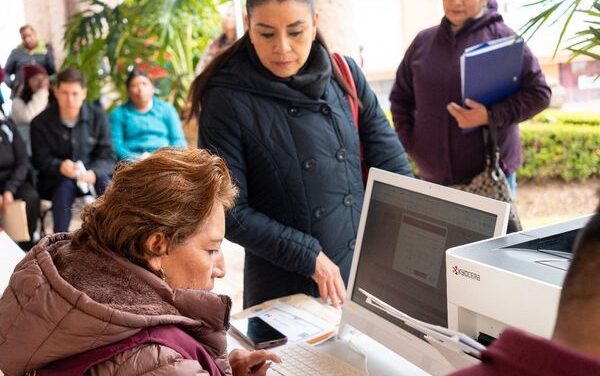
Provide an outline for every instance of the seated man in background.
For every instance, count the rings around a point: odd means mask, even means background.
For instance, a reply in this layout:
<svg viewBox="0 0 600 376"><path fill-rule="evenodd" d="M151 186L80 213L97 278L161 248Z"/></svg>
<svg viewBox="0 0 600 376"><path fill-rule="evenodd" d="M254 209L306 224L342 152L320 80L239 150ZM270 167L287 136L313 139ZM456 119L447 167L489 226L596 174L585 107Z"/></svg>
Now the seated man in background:
<svg viewBox="0 0 600 376"><path fill-rule="evenodd" d="M56 87L54 91L56 102L33 119L31 125L31 139L33 163L38 172L38 189L41 197L52 201L54 232L68 232L71 215L71 206L77 196L86 193L87 188L94 187L97 194L101 195L108 184L115 162L115 158L110 130L104 112L100 107L85 103L86 92L84 75L78 70L70 68L58 74Z"/></svg>
<svg viewBox="0 0 600 376"><path fill-rule="evenodd" d="M452 376L476 376L511 375L518 376L541 375L564 375L575 376L600 375L600 205L591 220L579 233L574 246L574 253L570 268L563 284L554 334L550 341L515 329L508 329L482 353L482 364L452 374Z"/></svg>

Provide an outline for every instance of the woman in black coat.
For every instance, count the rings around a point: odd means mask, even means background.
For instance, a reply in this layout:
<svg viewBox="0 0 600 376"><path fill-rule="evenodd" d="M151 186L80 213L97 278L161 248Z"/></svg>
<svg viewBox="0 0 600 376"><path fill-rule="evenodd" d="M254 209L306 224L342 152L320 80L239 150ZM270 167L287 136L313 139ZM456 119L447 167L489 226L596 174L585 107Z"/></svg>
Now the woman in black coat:
<svg viewBox="0 0 600 376"><path fill-rule="evenodd" d="M249 30L238 42L214 60L194 82L190 94L193 115L199 115L199 146L214 150L225 159L240 189L239 199L227 218L227 238L245 247L244 306L248 307L270 299L297 293L308 293L330 301L335 305L344 300L364 193L360 151L360 143L364 148L364 160L367 165L407 175L412 175L405 153L359 68L352 59L347 58L361 105L357 131L347 96L351 91L317 31L318 18L312 0L248 0L247 5Z"/></svg>
<svg viewBox="0 0 600 376"><path fill-rule="evenodd" d="M22 199L26 204L26 209L29 234L32 240L39 216L40 200L37 192L28 180L30 168L26 146L19 133L13 125L5 121L0 121L0 211L5 212L8 205L12 203L15 199ZM28 250L31 246L31 242L24 242L19 244L24 250Z"/></svg>

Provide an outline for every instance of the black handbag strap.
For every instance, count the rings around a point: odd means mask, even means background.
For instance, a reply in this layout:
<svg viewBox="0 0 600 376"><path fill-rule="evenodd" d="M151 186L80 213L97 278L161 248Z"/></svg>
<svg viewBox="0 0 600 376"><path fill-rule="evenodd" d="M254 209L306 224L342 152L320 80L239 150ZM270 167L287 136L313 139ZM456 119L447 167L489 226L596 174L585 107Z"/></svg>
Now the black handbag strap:
<svg viewBox="0 0 600 376"><path fill-rule="evenodd" d="M497 126L490 117L489 122L487 126L482 127L482 131L484 142L485 163L487 168L489 168L492 172L492 176L494 180L498 180L502 176L501 172L500 163L500 153L498 143L498 130Z"/></svg>

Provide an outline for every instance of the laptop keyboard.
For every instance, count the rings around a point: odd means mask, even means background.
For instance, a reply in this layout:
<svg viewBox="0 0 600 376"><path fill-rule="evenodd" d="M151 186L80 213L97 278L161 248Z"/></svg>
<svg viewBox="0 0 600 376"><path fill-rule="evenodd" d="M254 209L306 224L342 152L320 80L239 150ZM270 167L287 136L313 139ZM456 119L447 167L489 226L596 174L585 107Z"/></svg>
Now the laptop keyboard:
<svg viewBox="0 0 600 376"><path fill-rule="evenodd" d="M315 348L304 344L294 344L282 348L276 353L282 358L282 363L272 363L270 367L274 374L289 376L310 376L314 375L343 376L366 376L367 374L353 367L349 364L329 354L319 351Z"/></svg>

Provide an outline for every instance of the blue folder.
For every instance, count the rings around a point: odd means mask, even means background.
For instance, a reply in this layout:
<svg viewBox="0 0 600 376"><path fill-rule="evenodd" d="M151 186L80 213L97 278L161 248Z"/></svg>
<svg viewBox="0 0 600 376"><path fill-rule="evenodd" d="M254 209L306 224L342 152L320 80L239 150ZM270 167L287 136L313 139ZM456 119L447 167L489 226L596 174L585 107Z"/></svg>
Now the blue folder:
<svg viewBox="0 0 600 376"><path fill-rule="evenodd" d="M488 106L500 101L513 94L519 90L521 81L524 43L523 39L517 36L511 36L490 41L466 48L461 58L461 83L463 103L468 98Z"/></svg>

